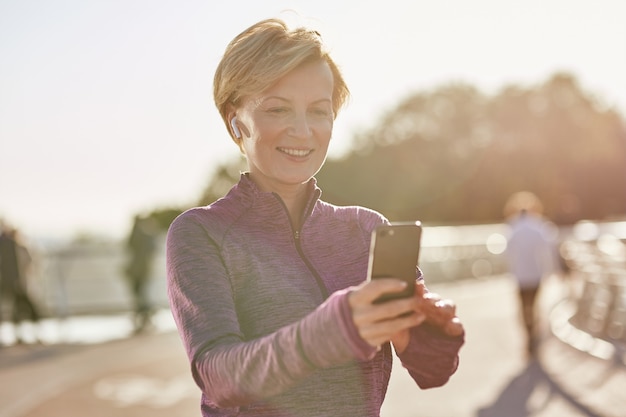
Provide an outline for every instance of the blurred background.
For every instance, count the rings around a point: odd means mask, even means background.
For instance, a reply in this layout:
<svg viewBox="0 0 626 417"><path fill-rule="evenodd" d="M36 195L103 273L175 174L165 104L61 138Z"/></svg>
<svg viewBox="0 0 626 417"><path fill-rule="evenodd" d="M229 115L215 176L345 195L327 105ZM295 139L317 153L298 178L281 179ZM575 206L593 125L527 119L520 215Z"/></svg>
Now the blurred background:
<svg viewBox="0 0 626 417"><path fill-rule="evenodd" d="M207 1L75 1L0 1L0 134L2 161L0 165L0 215L35 240L52 241L83 236L122 238L131 228L134 214L172 207L177 209L196 204L216 173L239 155L212 103L212 75L228 41L257 19L280 16L292 25L305 24L318 29L353 90L351 101L337 119L329 163L321 178L325 189L339 178L338 169L352 173L344 179L388 183L388 176L402 177L398 190L390 189L372 205L393 214L435 221L499 221L499 208L509 190L542 182L538 194L550 194L549 209L565 221L616 214L625 205L587 197L613 188L623 173L615 171L622 161L621 120L626 107L625 7L620 0L582 1L415 1L360 2L242 1L217 6ZM460 214L447 207L441 218L434 216L431 202L452 204L470 199L469 213ZM369 164L368 153L384 164L399 154L410 161L383 171L383 164L360 169ZM510 174L484 185L491 172L511 168ZM325 192L336 201L344 186L340 183ZM351 201L360 199L356 185L353 193L340 197Z"/></svg>
<svg viewBox="0 0 626 417"><path fill-rule="evenodd" d="M127 337L142 329L173 330L165 293L164 237L171 220L186 208L207 204L224 194L237 180L245 165L212 102L212 75L227 43L243 29L262 18L280 17L293 26L306 25L319 31L348 82L353 98L337 117L329 158L317 177L326 201L338 204L361 204L380 211L392 220L420 219L426 226L421 264L430 282L437 285L506 276L504 204L512 193L529 189L543 201L546 216L556 224L562 259L567 268L581 271L567 299L581 302L581 329L622 347L625 301L623 243L626 239L626 3L619 0L433 1L240 1L234 2L142 0L86 1L0 0L0 218L5 228L16 230L30 260L27 289L44 325L39 335L26 328L22 343L92 343ZM6 319L0 326L0 342L11 347L19 343L20 334ZM621 323L623 329L609 334L606 320Z"/></svg>

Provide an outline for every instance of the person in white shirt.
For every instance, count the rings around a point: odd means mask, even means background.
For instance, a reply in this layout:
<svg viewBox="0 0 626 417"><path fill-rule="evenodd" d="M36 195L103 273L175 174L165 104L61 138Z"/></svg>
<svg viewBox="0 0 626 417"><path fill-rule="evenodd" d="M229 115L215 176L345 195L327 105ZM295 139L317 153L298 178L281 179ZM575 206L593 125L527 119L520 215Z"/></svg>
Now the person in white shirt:
<svg viewBox="0 0 626 417"><path fill-rule="evenodd" d="M534 357L537 337L536 330L535 304L542 280L555 270L555 229L554 225L543 216L543 206L535 194L525 191L512 194L505 207L505 216L509 226L506 254L510 272L515 278L518 285L521 313L527 336L527 348L529 356Z"/></svg>

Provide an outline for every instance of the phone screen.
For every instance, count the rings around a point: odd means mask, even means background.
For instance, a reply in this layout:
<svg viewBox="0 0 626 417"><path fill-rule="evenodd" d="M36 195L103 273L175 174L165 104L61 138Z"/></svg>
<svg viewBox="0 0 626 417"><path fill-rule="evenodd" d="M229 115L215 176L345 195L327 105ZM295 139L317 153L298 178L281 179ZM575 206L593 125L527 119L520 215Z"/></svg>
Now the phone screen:
<svg viewBox="0 0 626 417"><path fill-rule="evenodd" d="M421 223L417 222L403 222L387 224L379 226L373 231L370 248L368 271L368 280L387 277L392 277L404 280L409 285L401 292L385 294L375 301L378 303L393 299L408 297L414 295L414 288L417 272L422 228Z"/></svg>

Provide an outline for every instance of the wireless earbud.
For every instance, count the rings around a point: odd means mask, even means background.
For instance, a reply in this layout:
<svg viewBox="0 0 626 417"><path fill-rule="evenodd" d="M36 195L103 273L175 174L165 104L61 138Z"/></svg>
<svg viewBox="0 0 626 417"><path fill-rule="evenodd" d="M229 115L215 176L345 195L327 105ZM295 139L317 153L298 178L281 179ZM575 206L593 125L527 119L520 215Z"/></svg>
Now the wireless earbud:
<svg viewBox="0 0 626 417"><path fill-rule="evenodd" d="M236 116L231 119L230 124L234 134L238 140L239 139L241 138L241 134L239 129L236 124L237 118Z"/></svg>

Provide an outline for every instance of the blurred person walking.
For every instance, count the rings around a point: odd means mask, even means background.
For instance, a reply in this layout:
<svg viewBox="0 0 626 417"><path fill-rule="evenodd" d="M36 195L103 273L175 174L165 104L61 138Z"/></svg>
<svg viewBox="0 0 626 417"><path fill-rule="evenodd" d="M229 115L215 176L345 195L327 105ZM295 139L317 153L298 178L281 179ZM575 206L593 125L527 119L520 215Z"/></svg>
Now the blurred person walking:
<svg viewBox="0 0 626 417"><path fill-rule="evenodd" d="M526 191L522 191L512 194L506 204L504 210L505 218L509 226L509 232L507 238L506 256L510 271L516 280L518 287L521 314L527 337L527 351L531 359L535 354L537 343L537 321L535 307L542 280L555 270L556 230L555 226L543 216L543 206L539 198L533 193Z"/></svg>
<svg viewBox="0 0 626 417"><path fill-rule="evenodd" d="M152 269L152 265L156 248L156 240L157 228L154 220L150 217L135 216L133 226L127 240L126 246L129 256L128 262L125 272L133 300L134 318L134 327L136 333L144 331L150 323L151 316L153 311L148 291Z"/></svg>
<svg viewBox="0 0 626 417"><path fill-rule="evenodd" d="M18 230L2 222L0 234L0 322L4 322L4 313L8 313L14 326L15 336L17 343L23 343L27 340L23 337L22 326L23 322L39 323L40 313L31 299L28 290L27 280L32 263L32 258L28 249L19 237Z"/></svg>

